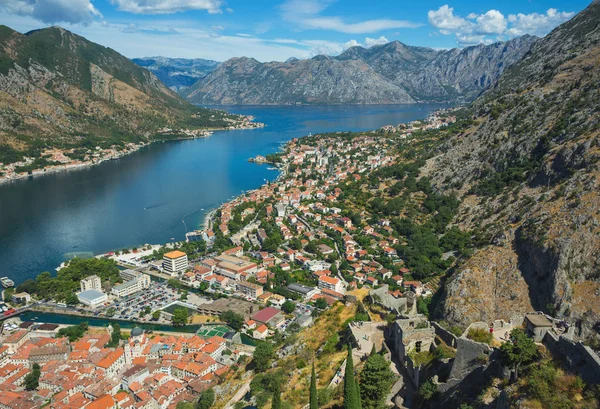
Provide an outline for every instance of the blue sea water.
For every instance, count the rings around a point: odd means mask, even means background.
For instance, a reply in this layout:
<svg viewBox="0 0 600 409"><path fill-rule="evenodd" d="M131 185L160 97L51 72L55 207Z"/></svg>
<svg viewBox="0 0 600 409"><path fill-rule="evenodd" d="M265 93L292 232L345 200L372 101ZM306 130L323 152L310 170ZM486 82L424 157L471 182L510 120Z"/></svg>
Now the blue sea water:
<svg viewBox="0 0 600 409"><path fill-rule="evenodd" d="M282 144L296 137L331 131L364 131L426 117L431 112L444 106L432 104L413 105L264 107L248 106L220 107L232 112L252 115L268 126L260 129L215 132L210 138L159 143L153 144L129 156L84 169L47 175L0 185L0 276L7 276L19 283L44 271L52 271L72 254L97 254L148 243L154 244L183 239L186 232L198 228L207 212L246 190L257 188L267 180L274 180L278 174L267 166L247 162L248 157L276 152Z"/></svg>

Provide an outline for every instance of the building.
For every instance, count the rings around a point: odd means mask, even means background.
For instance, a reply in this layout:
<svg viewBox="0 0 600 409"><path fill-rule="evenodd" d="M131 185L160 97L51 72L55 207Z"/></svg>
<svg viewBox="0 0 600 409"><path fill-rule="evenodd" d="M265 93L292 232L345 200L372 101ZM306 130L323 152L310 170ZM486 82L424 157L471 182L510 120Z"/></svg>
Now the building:
<svg viewBox="0 0 600 409"><path fill-rule="evenodd" d="M93 309L101 306L108 301L108 296L101 291L93 289L90 289L77 293L77 295L79 302Z"/></svg>
<svg viewBox="0 0 600 409"><path fill-rule="evenodd" d="M392 330L394 348L401 362L405 365L405 360L408 354L413 351L417 353L424 351L428 351L434 346L435 338L435 330L425 318L410 318L408 319L402 319L395 321Z"/></svg>
<svg viewBox="0 0 600 409"><path fill-rule="evenodd" d="M205 303L198 306L198 313L205 315L215 316L219 316L226 311L231 310L241 315L246 319L251 315L252 315L257 308L254 304L248 301L232 298L222 298L210 303Z"/></svg>
<svg viewBox="0 0 600 409"><path fill-rule="evenodd" d="M223 255L216 257L218 273L232 279L239 280L243 272L247 275L255 274L257 272L258 268L257 264L242 258L232 255L223 254Z"/></svg>
<svg viewBox="0 0 600 409"><path fill-rule="evenodd" d="M163 270L168 273L174 276L185 271L188 267L188 261L187 254L181 251L176 250L166 253L163 257Z"/></svg>
<svg viewBox="0 0 600 409"><path fill-rule="evenodd" d="M261 295L263 294L263 287L259 285L245 281L240 281L236 283L236 290L244 295L253 299L257 299Z"/></svg>
<svg viewBox="0 0 600 409"><path fill-rule="evenodd" d="M100 291L102 290L100 278L96 275L92 275L90 276L85 278L81 280L80 279L80 284L81 292L83 292L89 290L93 290Z"/></svg>
<svg viewBox="0 0 600 409"><path fill-rule="evenodd" d="M16 293L12 295L12 300L17 303L22 304L29 304L31 301L31 295L26 292L22 292L20 293Z"/></svg>
<svg viewBox="0 0 600 409"><path fill-rule="evenodd" d="M69 354L71 351L69 345L54 345L50 344L42 347L34 348L30 351L29 358L29 362L31 366L36 363L42 365L48 362L53 361L65 361L69 358Z"/></svg>
<svg viewBox="0 0 600 409"><path fill-rule="evenodd" d="M281 325L285 320L285 318L280 310L272 307L266 307L252 316L252 319L257 322L273 327L277 327Z"/></svg>
<svg viewBox="0 0 600 409"><path fill-rule="evenodd" d="M150 277L146 274L145 274L131 270L125 270L129 272L125 274L129 277L133 277L132 279L116 286L112 288L111 293L112 294L120 298L125 297L148 288L150 287L151 283ZM136 273L132 275L132 273Z"/></svg>
<svg viewBox="0 0 600 409"><path fill-rule="evenodd" d="M344 294L345 291L344 286L340 279L324 275L319 278L318 284L319 288L334 291L338 293Z"/></svg>
<svg viewBox="0 0 600 409"><path fill-rule="evenodd" d="M547 332L551 330L553 326L552 322L545 316L541 314L529 314L525 316L525 324L526 332L532 337L535 342L541 342Z"/></svg>
<svg viewBox="0 0 600 409"><path fill-rule="evenodd" d="M97 367L102 368L105 372L106 377L110 378L112 377L116 377L121 370L126 364L124 351L121 347L113 351L112 351L104 358L97 363Z"/></svg>
<svg viewBox="0 0 600 409"><path fill-rule="evenodd" d="M292 291L301 295L306 299L310 299L315 295L319 293L319 290L313 287L306 286L301 284L293 283L294 284L289 284L287 287L288 290Z"/></svg>

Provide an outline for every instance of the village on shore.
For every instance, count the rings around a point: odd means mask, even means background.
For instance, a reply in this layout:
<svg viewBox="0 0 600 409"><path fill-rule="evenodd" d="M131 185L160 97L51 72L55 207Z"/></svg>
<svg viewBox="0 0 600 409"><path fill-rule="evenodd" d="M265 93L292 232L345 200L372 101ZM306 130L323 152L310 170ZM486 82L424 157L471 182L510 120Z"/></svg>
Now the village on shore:
<svg viewBox="0 0 600 409"><path fill-rule="evenodd" d="M97 256L121 265L118 284L108 284L99 275L89 275L81 280L74 304L50 303L59 309L75 308L87 315L147 323L199 325L197 332L187 335L135 328L127 332L114 327L89 329L25 322L3 329L0 351L0 408L32 408L47 404L52 408L176 408L180 401L192 402L209 389L220 391L221 407L231 407L245 395L240 393L250 382L233 391L225 386L253 355L258 343L269 342L309 329L330 309L339 304L367 305L364 318L348 325L354 339L355 363L366 358L373 348L387 350L386 359L398 365L397 378L388 402L402 408L407 394L414 394L428 377L426 364L436 348L448 351L448 375L437 383L440 391L455 388L466 377L495 361L493 350L509 340L511 330L524 326L535 341L562 347L566 354L594 354L575 343L572 326L542 314L534 313L491 323L474 323L458 332L441 323L429 322L418 305L436 291L438 283L415 280L397 251L402 239L387 219L341 205L346 186L369 177L372 173L397 164L393 151L398 140L410 139L414 133L446 127L457 121L451 109L432 114L429 119L358 134L334 133L291 140L279 154L253 158L257 162L270 162L282 172L278 180L247 192L211 212L204 228L187 234L187 242L138 248ZM11 295L27 304L35 304L35 295L21 292ZM345 361L336 371L329 384L338 385ZM37 375L38 387L31 389L23 385ZM369 319L380 313L389 321Z"/></svg>

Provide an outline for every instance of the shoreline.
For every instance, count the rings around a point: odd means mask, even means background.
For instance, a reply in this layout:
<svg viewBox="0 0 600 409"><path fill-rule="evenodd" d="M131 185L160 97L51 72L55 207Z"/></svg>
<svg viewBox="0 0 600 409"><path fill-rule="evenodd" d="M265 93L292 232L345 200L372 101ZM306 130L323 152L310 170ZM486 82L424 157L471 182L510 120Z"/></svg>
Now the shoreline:
<svg viewBox="0 0 600 409"><path fill-rule="evenodd" d="M134 148L128 151L109 156L101 159L84 162L75 163L57 164L52 165L38 169L33 170L31 174L27 173L14 174L9 177L5 176L0 176L0 185L38 177L56 173L80 170L95 166L111 160L117 160L139 151L143 148L159 142L178 141L202 139L212 136L214 132L237 130L246 130L257 129L267 126L263 123L257 122L252 122L255 126L234 127L220 128L214 128L202 130L202 135L162 139L158 139L147 142L136 144Z"/></svg>

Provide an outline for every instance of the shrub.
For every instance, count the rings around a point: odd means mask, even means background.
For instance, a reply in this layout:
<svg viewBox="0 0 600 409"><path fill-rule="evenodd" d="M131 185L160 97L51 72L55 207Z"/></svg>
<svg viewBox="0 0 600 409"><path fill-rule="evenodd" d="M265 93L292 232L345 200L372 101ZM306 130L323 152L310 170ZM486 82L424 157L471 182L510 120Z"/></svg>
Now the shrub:
<svg viewBox="0 0 600 409"><path fill-rule="evenodd" d="M471 328L466 337L474 341L488 344L488 345L492 343L493 338L493 334L488 330L480 328Z"/></svg>

